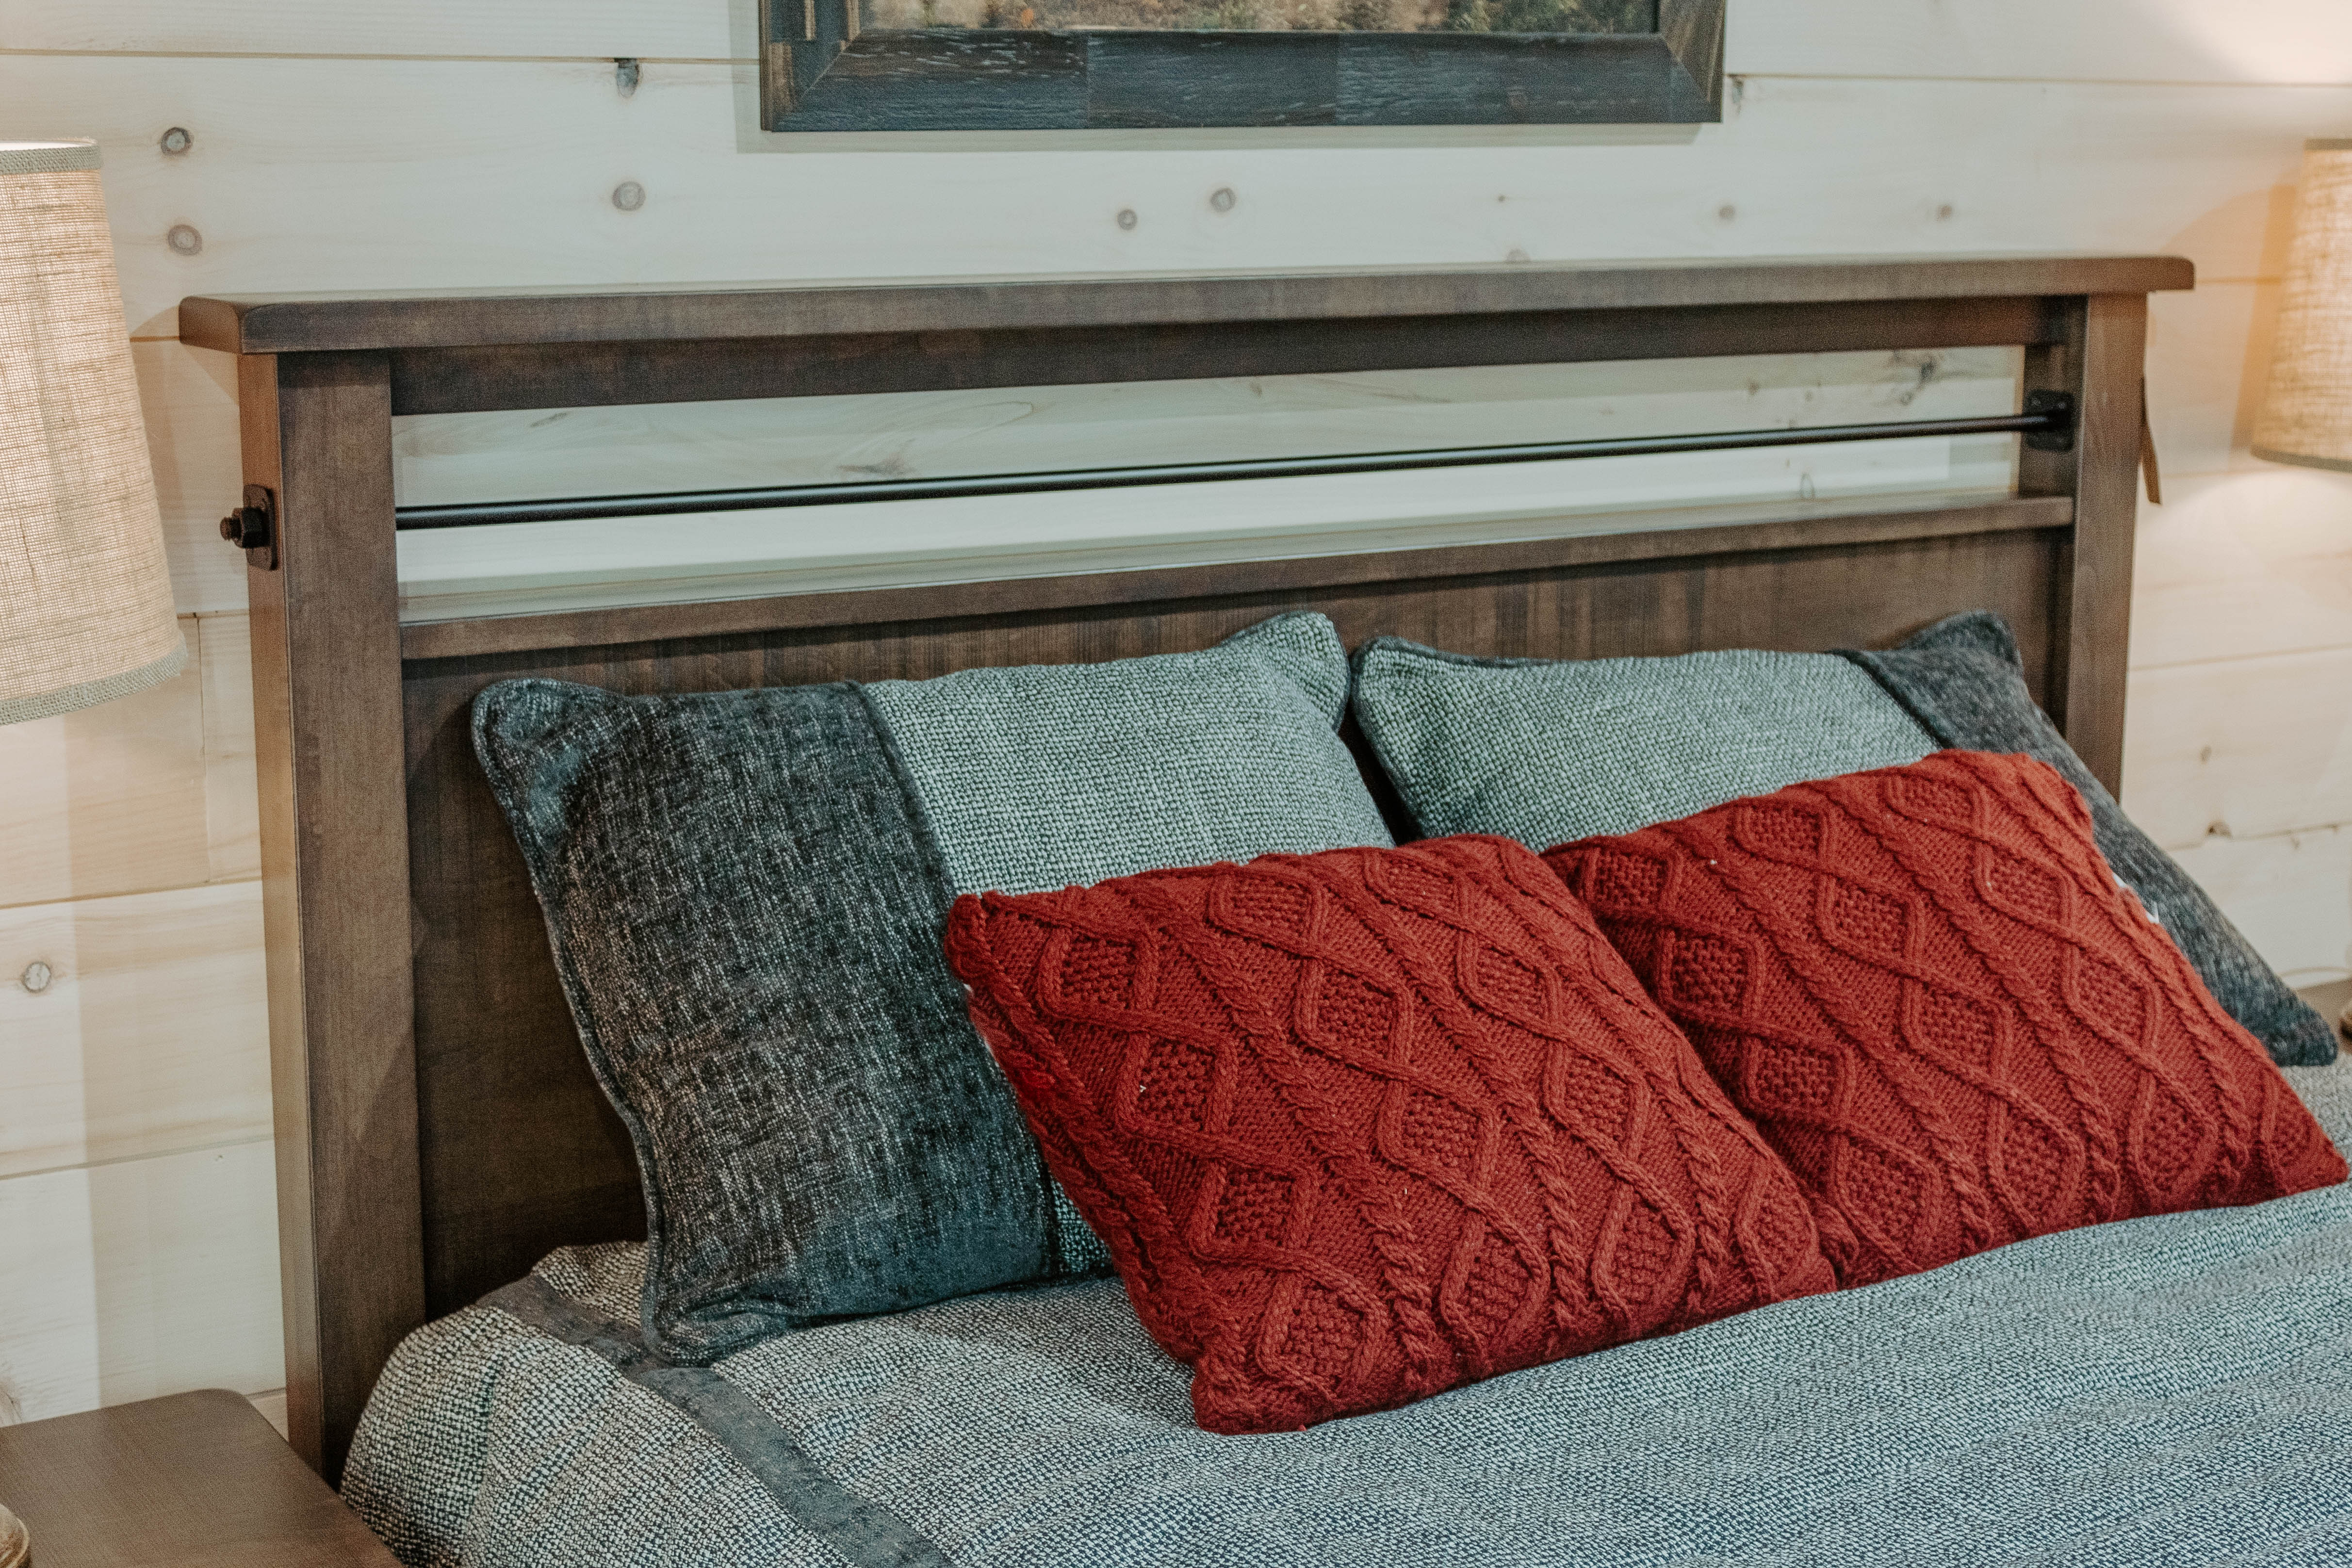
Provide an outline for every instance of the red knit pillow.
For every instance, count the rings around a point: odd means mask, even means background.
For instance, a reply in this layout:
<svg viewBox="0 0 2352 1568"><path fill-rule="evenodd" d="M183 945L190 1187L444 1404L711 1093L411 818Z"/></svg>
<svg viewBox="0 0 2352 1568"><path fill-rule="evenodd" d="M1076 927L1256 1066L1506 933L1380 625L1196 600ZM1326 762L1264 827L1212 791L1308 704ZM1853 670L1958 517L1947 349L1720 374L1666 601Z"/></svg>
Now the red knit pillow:
<svg viewBox="0 0 2352 1568"><path fill-rule="evenodd" d="M2082 797L2052 769L2030 758L1947 751L1917 763L1799 785L1636 832L1558 847L1546 858L1591 905L1619 951L1804 1183L1841 1284L1856 1285L1922 1269L2029 1236L2147 1214L2253 1202L2343 1181L2347 1166L2263 1050L2217 1005L2175 944L2120 886L2096 849Z"/></svg>
<svg viewBox="0 0 2352 1568"><path fill-rule="evenodd" d="M1476 1379L1830 1288L1832 1279L1794 1179L1737 1114L1558 879L1529 851L1503 839L1457 837L1399 849L1349 849L1135 876L1063 892L960 898L948 925L947 953L1056 1176L1109 1247L1142 1322L1171 1354L1194 1364L1193 1405L1202 1426L1227 1433L1280 1430L1405 1403Z"/></svg>

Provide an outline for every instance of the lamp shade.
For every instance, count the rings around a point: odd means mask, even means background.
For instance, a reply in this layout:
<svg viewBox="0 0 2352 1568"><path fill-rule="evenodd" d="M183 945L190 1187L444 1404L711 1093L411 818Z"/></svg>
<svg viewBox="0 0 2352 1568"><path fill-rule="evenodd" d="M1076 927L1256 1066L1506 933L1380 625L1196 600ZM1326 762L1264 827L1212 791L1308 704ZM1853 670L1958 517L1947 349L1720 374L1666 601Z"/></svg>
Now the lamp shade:
<svg viewBox="0 0 2352 1568"><path fill-rule="evenodd" d="M99 178L100 151L91 142L0 142L0 724L40 718L108 700L169 679L184 668L188 655L175 618L154 487Z"/></svg>
<svg viewBox="0 0 2352 1568"><path fill-rule="evenodd" d="M2302 184L2268 388L2252 444L2255 455L2273 461L2352 471L2352 139L2307 142L2303 165Z"/></svg>

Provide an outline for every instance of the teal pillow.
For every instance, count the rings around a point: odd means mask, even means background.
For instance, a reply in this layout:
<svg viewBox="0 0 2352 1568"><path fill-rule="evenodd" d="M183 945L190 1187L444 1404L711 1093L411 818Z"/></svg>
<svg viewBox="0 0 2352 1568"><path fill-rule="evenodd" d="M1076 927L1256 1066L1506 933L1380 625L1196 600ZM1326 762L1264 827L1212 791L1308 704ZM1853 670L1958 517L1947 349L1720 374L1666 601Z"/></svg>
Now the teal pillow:
<svg viewBox="0 0 2352 1568"><path fill-rule="evenodd" d="M650 1343L675 1361L709 1362L774 1331L1105 1267L1108 1255L1059 1191L971 1023L940 947L948 909L959 892L1059 888L1134 870L1392 842L1338 730L1348 691L1347 656L1328 619L1291 614L1200 652L1087 665L966 671L935 679L636 697L544 679L500 682L483 690L473 709L477 752L521 847L588 1060L631 1134L646 1189L648 1241L643 1317Z"/></svg>

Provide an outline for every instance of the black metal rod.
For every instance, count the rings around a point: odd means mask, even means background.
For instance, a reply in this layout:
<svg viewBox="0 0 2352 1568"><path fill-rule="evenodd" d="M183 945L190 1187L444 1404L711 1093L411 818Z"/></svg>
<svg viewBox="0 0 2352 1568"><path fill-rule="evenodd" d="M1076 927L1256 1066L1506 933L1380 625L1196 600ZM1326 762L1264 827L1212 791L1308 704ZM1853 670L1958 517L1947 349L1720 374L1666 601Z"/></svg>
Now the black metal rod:
<svg viewBox="0 0 2352 1568"><path fill-rule="evenodd" d="M1997 434L2048 435L2072 432L2071 410L2043 409L2010 416L1529 444L1001 474L398 508L397 525L402 530L527 522L618 519L882 500L941 499L1618 457L1678 454L1746 448Z"/></svg>

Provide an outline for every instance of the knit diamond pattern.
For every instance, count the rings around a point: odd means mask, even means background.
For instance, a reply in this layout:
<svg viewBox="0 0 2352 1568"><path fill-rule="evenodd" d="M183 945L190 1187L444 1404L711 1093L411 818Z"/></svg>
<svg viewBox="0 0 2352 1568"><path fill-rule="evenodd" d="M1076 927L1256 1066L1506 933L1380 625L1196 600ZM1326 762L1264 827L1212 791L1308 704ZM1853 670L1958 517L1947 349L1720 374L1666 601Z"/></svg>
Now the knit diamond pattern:
<svg viewBox="0 0 2352 1568"><path fill-rule="evenodd" d="M1227 1433L1294 1429L1335 1416L1393 1406L1476 1379L1829 1288L1832 1280L1796 1181L1738 1115L1554 874L1515 842L1461 838L1147 874L1061 892L961 898L950 915L947 952L1055 1173L1110 1249L1142 1321L1169 1352L1195 1365L1192 1403L1202 1427Z"/></svg>
<svg viewBox="0 0 2352 1568"><path fill-rule="evenodd" d="M2116 880L2094 844L2089 813L2078 793L2046 764L2023 757L1945 751L1916 763L1794 786L1623 836L1583 840L1547 854L1711 1069L1801 1179L1843 1285L1913 1272L2026 1237L2137 1215L2259 1201L2344 1180L2346 1164L2257 1042L2221 1009L2177 947Z"/></svg>

